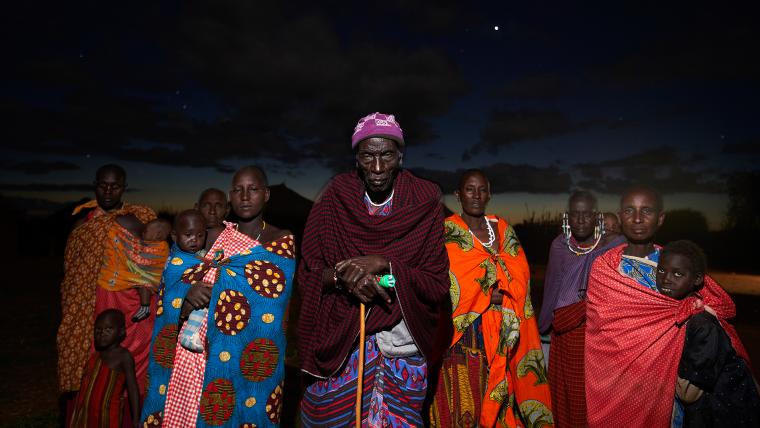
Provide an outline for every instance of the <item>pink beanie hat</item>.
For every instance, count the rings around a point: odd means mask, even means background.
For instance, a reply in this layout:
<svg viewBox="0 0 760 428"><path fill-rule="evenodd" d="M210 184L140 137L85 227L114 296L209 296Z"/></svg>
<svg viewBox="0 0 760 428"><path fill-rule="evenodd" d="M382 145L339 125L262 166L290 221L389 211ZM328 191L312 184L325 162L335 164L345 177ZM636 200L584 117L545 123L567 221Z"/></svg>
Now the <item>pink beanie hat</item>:
<svg viewBox="0 0 760 428"><path fill-rule="evenodd" d="M396 121L394 115L389 115L376 112L359 119L352 136L352 149L356 147L359 142L368 138L375 137L380 137L389 139L397 142L402 149L405 144L403 136L403 132L399 125Z"/></svg>

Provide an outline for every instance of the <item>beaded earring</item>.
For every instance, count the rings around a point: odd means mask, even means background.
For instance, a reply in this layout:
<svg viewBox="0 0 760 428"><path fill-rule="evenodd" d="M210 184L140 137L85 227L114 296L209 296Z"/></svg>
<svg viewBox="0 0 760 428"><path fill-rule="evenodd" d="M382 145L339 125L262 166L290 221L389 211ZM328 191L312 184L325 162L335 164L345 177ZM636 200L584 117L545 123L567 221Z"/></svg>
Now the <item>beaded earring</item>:
<svg viewBox="0 0 760 428"><path fill-rule="evenodd" d="M594 235L597 240L601 238L605 233L604 222L604 216L602 212L598 213L597 224L595 227Z"/></svg>
<svg viewBox="0 0 760 428"><path fill-rule="evenodd" d="M569 216L568 212L563 212L562 217L562 229L564 236L566 240L569 240L571 235L571 230L569 224Z"/></svg>

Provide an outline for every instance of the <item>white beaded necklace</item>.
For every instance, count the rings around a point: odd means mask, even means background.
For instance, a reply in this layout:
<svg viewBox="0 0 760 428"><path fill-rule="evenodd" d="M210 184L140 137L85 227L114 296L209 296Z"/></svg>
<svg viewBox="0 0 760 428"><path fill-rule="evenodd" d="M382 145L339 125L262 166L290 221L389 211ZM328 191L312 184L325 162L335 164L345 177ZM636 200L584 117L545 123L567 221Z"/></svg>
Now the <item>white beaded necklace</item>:
<svg viewBox="0 0 760 428"><path fill-rule="evenodd" d="M486 244L478 238L472 231L471 229L469 230L472 236L485 247L492 247L493 244L496 238L495 233L490 223L486 217L484 215L483 219L485 220L486 226L488 230L489 236L489 240Z"/></svg>
<svg viewBox="0 0 760 428"><path fill-rule="evenodd" d="M365 192L366 199L368 200L370 204L376 207L381 207L389 203L389 202L393 197L395 190L394 188L391 193L387 199L383 202L378 204L373 202L366 191Z"/></svg>

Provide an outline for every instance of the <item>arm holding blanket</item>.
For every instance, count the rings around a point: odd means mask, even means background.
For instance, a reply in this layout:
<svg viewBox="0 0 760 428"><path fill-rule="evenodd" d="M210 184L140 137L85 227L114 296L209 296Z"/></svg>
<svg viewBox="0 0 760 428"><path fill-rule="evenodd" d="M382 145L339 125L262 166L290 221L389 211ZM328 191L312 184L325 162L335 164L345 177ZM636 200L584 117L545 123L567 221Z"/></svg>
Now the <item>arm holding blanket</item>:
<svg viewBox="0 0 760 428"><path fill-rule="evenodd" d="M212 292L213 284L210 284L201 282L190 288L187 292L184 298L180 314L180 320L186 320L192 311L198 309L208 308Z"/></svg>

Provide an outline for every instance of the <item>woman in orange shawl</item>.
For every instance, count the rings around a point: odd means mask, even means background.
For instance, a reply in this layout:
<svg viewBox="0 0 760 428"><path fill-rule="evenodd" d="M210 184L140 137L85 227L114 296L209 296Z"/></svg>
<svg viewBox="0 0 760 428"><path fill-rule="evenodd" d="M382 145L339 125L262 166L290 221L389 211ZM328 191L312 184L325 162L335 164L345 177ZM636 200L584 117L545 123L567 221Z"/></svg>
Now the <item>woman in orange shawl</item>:
<svg viewBox="0 0 760 428"><path fill-rule="evenodd" d="M514 230L501 218L483 215L490 196L490 185L482 170L468 170L463 175L455 194L462 207L462 214L448 217L445 223L445 242L451 265L450 278L454 333L449 348L445 353L430 414L431 426L440 427L480 426L485 427L553 427L549 390L536 320L529 296L529 266Z"/></svg>

